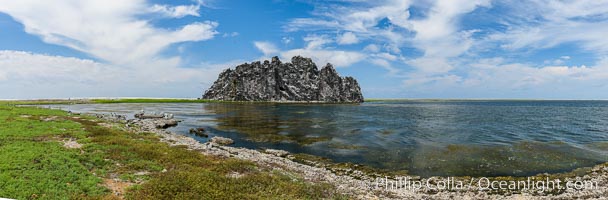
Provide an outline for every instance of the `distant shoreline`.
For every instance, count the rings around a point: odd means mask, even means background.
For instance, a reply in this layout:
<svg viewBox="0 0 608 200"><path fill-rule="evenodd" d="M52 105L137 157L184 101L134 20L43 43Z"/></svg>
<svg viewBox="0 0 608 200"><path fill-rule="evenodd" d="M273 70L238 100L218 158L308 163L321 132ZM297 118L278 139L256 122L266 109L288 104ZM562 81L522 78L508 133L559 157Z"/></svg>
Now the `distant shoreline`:
<svg viewBox="0 0 608 200"><path fill-rule="evenodd" d="M160 102L167 101L174 101L178 100L182 101L203 102L274 102L285 102L289 103L294 102L306 102L304 101L228 101L214 100L195 98L185 98L163 97L76 97L74 98L36 98L14 99L0 99L0 102L21 101L117 101L156 101ZM391 101L608 101L608 99L544 99L528 98L530 99L522 98L366 98L364 102ZM312 103L320 103L316 101L308 101Z"/></svg>
<svg viewBox="0 0 608 200"><path fill-rule="evenodd" d="M505 98L495 98L497 99L491 98L368 98L370 99L366 99L366 102L389 101L608 101L608 99L531 99L521 99L515 98L511 99Z"/></svg>
<svg viewBox="0 0 608 200"><path fill-rule="evenodd" d="M0 104L30 105L57 104L97 104L120 103L243 103L280 104L346 104L344 105L353 104L360 104L353 102L333 102L311 101L230 101L216 100L202 99L180 98L126 98L92 99L84 98L82 99L71 98L67 99L48 99L26 100L0 100Z"/></svg>

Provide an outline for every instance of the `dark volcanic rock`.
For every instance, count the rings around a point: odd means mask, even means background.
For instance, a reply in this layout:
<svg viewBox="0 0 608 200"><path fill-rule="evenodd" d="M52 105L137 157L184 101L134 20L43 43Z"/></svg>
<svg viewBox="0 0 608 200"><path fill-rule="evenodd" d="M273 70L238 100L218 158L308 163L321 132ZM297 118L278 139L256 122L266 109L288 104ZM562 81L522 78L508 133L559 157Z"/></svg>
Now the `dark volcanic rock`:
<svg viewBox="0 0 608 200"><path fill-rule="evenodd" d="M235 101L308 101L331 102L363 102L364 100L359 86L356 80L351 77L340 77L337 73L333 66L329 63L319 71L317 67L310 58L305 58L298 56L292 58L291 63L282 63L277 57L273 57L271 62L265 61L262 63L258 61L250 64L246 63L238 66L233 70L227 69L221 73L210 89L205 92L202 98L205 99Z"/></svg>

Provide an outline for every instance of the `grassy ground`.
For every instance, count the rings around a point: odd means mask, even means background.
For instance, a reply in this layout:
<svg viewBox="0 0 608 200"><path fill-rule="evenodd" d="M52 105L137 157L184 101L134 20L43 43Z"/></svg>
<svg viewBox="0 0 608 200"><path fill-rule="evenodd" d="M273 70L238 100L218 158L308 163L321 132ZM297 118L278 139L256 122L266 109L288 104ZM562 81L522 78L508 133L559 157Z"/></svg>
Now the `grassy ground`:
<svg viewBox="0 0 608 200"><path fill-rule="evenodd" d="M62 111L27 107L18 107L7 105L0 105L0 170L0 197L22 199L112 199L123 197L130 199L298 199L346 198L336 193L332 185L304 182L301 177L293 174L266 168L245 161L212 157L188 150L183 147L171 147L161 142L153 133L134 133L123 130L119 124L107 124L94 119L81 116L72 116ZM64 147L65 141L74 141L83 146L76 148ZM116 190L123 191L123 196L115 196Z"/></svg>
<svg viewBox="0 0 608 200"><path fill-rule="evenodd" d="M39 105L60 104L82 104L91 103L91 101L90 100L80 99L76 100L52 99L42 99L38 100L0 100L0 105Z"/></svg>
<svg viewBox="0 0 608 200"><path fill-rule="evenodd" d="M214 100L196 99L151 99L139 98L137 99L92 99L91 102L94 103L200 103L217 102L221 102L219 101Z"/></svg>
<svg viewBox="0 0 608 200"><path fill-rule="evenodd" d="M76 99L72 100L62 99L57 99L35 100L0 100L0 105L37 105L60 104L92 104L99 103L97 104L112 103L198 103L221 102L219 101L210 100L192 99L155 99L137 98L132 99Z"/></svg>

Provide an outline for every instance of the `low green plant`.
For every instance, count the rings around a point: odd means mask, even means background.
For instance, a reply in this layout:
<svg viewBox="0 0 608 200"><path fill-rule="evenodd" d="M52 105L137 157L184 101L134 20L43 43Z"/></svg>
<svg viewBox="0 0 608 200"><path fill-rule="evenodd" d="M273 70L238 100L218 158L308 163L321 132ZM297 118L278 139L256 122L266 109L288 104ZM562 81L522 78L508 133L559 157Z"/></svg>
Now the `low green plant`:
<svg viewBox="0 0 608 200"><path fill-rule="evenodd" d="M334 186L326 183L313 183L305 181L297 175L283 171L276 171L247 161L209 156L190 150L183 146L171 146L162 142L154 133L134 133L121 128L122 124L110 124L84 116L72 116L62 111L29 107L20 107L0 105L0 192L0 197L22 199L81 199L85 198L100 199L117 198L114 193L104 186L104 180L116 180L131 183L124 196L128 199L297 199L347 198L335 192ZM64 142L69 140L78 142L83 147L71 149L64 147Z"/></svg>

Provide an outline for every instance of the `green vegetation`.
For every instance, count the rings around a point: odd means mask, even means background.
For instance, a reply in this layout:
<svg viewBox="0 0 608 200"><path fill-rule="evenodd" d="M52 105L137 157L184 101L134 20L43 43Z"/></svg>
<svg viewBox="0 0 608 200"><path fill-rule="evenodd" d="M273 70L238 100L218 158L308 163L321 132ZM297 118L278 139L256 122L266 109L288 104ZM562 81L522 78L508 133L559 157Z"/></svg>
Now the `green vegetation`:
<svg viewBox="0 0 608 200"><path fill-rule="evenodd" d="M154 99L139 98L135 99L92 99L91 102L94 103L201 103L218 102L222 102L220 101L215 100L197 99L172 99L166 98L168 99Z"/></svg>
<svg viewBox="0 0 608 200"><path fill-rule="evenodd" d="M70 100L50 99L42 99L38 100L0 100L0 105L40 105L61 104L82 104L91 103L91 101L90 100L80 99Z"/></svg>
<svg viewBox="0 0 608 200"><path fill-rule="evenodd" d="M62 111L29 107L0 106L0 197L23 199L114 199L117 191L123 192L127 199L297 199L343 198L330 184L306 182L296 174L274 170L245 161L208 156L188 150L182 146L171 147L160 141L156 134L128 132L122 124L111 124L82 116L72 116ZM79 145L69 149L63 145L68 141L75 141Z"/></svg>
<svg viewBox="0 0 608 200"><path fill-rule="evenodd" d="M4 106L0 106L0 161L0 197L4 197L24 199L34 199L38 198L47 199L54 198L63 199L92 196L99 196L107 193L107 189L99 186L101 179L93 175L81 162L80 151L76 149L67 149L63 147L61 141L68 138L83 139L86 134L77 123L64 119L66 116L64 112L53 110L45 110L33 108L19 108Z"/></svg>

